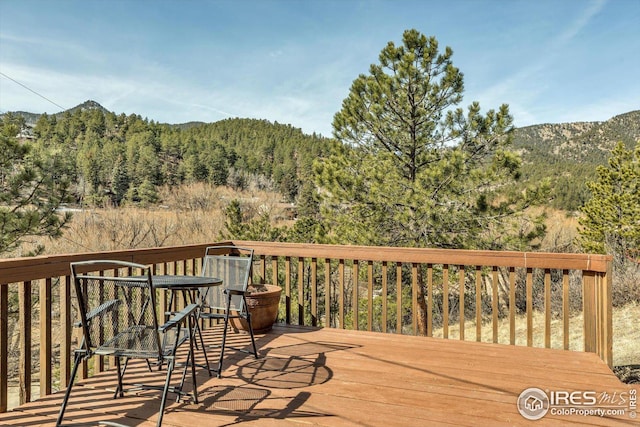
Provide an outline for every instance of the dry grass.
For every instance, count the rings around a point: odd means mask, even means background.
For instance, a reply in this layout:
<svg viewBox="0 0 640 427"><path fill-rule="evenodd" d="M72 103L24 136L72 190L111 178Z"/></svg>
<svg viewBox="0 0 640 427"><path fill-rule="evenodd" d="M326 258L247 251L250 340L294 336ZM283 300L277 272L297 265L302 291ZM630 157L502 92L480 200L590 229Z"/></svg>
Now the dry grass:
<svg viewBox="0 0 640 427"><path fill-rule="evenodd" d="M546 222L547 232L541 244L541 250L548 252L574 252L578 249L575 245L575 241L579 224L575 215L568 215L563 211L556 210L545 208L544 210L547 216Z"/></svg>
<svg viewBox="0 0 640 427"><path fill-rule="evenodd" d="M225 218L224 209L234 198L240 201L244 211L249 215L265 210L272 212L274 218L279 215L279 195L264 191L253 191L237 192L225 187L216 187L201 183L181 187L165 188L160 193L162 205L146 208L127 206L107 209L89 208L74 212L73 217L62 237L55 240L44 238L38 238L24 244L20 251L12 256L20 256L32 250L35 245L41 244L45 246L45 254L62 254L116 250L204 243L220 240L224 227Z"/></svg>
<svg viewBox="0 0 640 427"><path fill-rule="evenodd" d="M640 365L640 330L638 323L640 316L640 305L636 303L629 303L624 306L613 308L613 366ZM569 333L569 350L583 351L583 315L581 313L570 318ZM533 347L544 347L544 332L545 324L544 313L533 312ZM563 329L561 319L551 319L551 348L563 349ZM516 320L516 345L526 346L527 328L525 315L517 315ZM509 318L499 319L497 326L498 334L498 343L509 344ZM493 342L493 325L489 323L484 323L481 329L481 342ZM476 321L465 322L464 334L465 340L476 340ZM449 339L460 339L460 329L458 324L449 326ZM434 336L443 337L443 329L434 330Z"/></svg>

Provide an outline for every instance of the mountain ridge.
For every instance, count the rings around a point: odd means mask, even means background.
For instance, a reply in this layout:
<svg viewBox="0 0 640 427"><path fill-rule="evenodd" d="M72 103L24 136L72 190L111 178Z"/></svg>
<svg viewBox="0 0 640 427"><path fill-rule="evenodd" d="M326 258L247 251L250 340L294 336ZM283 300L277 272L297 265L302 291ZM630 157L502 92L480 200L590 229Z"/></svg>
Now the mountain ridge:
<svg viewBox="0 0 640 427"><path fill-rule="evenodd" d="M608 154L617 142L621 141L629 148L635 145L640 139L640 109L620 114L605 121L572 122L553 124L546 123L528 126L514 129L514 148L524 155L533 155L542 153L576 161L588 161L600 164L607 158Z"/></svg>
<svg viewBox="0 0 640 427"><path fill-rule="evenodd" d="M551 143L555 145L553 154L560 155L562 150L577 144L583 144L596 145L595 149L602 152L611 150L618 140L629 146L640 140L640 110L633 110L628 112L616 115L605 121L586 121L536 124L515 128L513 138L514 148L522 153L527 150L535 150L536 145ZM98 109L105 113L110 111L94 100L88 100L74 107L51 115L58 117L70 112ZM40 116L47 113L36 113L21 111L15 111L2 114L0 116L9 113L23 117L27 126L33 127ZM188 128L208 124L200 121L190 121L183 123L165 123L171 127ZM573 156L579 154L573 146Z"/></svg>

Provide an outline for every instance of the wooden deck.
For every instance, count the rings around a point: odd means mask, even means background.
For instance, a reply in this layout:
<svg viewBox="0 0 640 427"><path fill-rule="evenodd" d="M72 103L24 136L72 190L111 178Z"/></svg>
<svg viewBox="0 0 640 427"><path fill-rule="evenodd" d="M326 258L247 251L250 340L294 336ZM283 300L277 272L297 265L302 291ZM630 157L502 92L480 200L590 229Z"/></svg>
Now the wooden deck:
<svg viewBox="0 0 640 427"><path fill-rule="evenodd" d="M202 368L198 375L200 404L172 402L167 408L163 425L167 427L219 426L241 425L254 426L286 426L313 425L337 427L346 426L506 425L530 425L534 422L520 416L516 404L518 396L524 389L535 387L549 391L595 391L599 399L603 392L613 397L607 406L618 406L620 394L628 399L631 387L623 384L595 354L375 333L294 327L277 327L270 333L258 336L260 359L230 351L222 378L209 377ZM157 393L142 395L130 394L121 399L112 400L115 376L113 372L105 372L83 382L74 389L65 418L65 426L98 425L103 421L129 426L151 427L155 425L159 402ZM57 393L0 415L0 425L29 427L54 425L63 394ZM627 410L623 417L547 415L535 425L638 425ZM138 376L162 383L163 372L148 373L145 366L139 365L128 371L128 379ZM236 345L247 345L247 336L231 334ZM218 339L215 330L208 330L205 337L210 343Z"/></svg>

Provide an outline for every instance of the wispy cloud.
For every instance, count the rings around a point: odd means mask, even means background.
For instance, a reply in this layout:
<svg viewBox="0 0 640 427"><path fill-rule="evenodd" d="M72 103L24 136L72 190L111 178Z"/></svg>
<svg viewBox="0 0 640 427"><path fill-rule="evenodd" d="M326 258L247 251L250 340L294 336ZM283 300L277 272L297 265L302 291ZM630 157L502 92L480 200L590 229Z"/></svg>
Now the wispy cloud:
<svg viewBox="0 0 640 427"><path fill-rule="evenodd" d="M591 21L596 15L598 15L606 5L608 0L596 0L590 4L587 8L558 35L556 42L557 48L561 48L578 36L581 32ZM585 3L576 3L580 5Z"/></svg>
<svg viewBox="0 0 640 427"><path fill-rule="evenodd" d="M581 10L579 14L565 26L559 28L558 32L549 39L544 46L544 55L534 55L530 61L524 64L510 75L483 91L479 95L480 99L488 100L492 105L498 102L505 102L509 103L517 125L527 125L549 120L549 116L560 117L558 113L564 109L559 107L554 113L552 104L563 98L562 93L552 91L561 91L563 87L556 87L557 82L551 76L562 76L566 73L575 74L575 64L566 64L567 49L571 49L571 45L584 31L607 4L607 0L598 0L591 3L575 2L576 5L588 5L585 9ZM548 105L549 109L545 110L543 105Z"/></svg>

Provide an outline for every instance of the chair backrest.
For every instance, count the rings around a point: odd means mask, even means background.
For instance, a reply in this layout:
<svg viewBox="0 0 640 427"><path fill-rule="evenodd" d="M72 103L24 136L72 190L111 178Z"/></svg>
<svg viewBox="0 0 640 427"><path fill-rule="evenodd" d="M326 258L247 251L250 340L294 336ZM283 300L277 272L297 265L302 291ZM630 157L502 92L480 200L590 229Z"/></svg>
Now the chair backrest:
<svg viewBox="0 0 640 427"><path fill-rule="evenodd" d="M72 263L71 268L83 332L83 341L81 345L86 351L111 353L115 352L126 353L132 357L157 354L159 358L162 356L156 309L155 293L153 289L151 271L148 266L115 260L97 260ZM104 271L112 271L112 275L105 275Z"/></svg>
<svg viewBox="0 0 640 427"><path fill-rule="evenodd" d="M203 260L202 274L203 276L220 278L223 282L223 285L206 288L202 288L200 293L204 306L216 310L226 310L226 297L224 293L224 289L231 288L246 291L249 283L253 258L253 249L233 246L215 246L206 248ZM241 312L245 312L244 301L240 295L233 295L231 299L231 310Z"/></svg>

